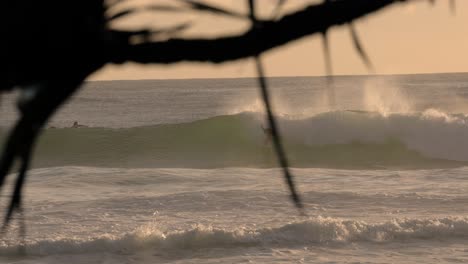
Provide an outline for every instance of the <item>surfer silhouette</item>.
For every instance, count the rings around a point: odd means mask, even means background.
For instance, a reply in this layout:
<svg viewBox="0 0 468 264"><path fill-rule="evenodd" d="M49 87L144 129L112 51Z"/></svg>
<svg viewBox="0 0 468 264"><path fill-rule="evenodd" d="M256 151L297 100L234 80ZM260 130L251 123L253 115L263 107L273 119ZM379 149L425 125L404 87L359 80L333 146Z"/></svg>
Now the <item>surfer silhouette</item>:
<svg viewBox="0 0 468 264"><path fill-rule="evenodd" d="M76 121L74 121L73 126L72 124L71 128L81 128L86 127L88 126L82 125L81 125Z"/></svg>
<svg viewBox="0 0 468 264"><path fill-rule="evenodd" d="M265 141L264 143L266 144L271 142L272 136L272 129L268 127L264 127L262 124L261 127L265 135Z"/></svg>

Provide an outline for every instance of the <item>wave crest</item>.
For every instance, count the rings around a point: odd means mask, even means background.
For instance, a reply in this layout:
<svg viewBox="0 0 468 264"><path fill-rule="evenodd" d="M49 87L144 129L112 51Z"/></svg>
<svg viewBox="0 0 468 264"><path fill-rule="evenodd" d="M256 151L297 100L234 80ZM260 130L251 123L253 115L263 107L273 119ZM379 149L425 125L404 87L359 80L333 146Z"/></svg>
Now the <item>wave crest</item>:
<svg viewBox="0 0 468 264"><path fill-rule="evenodd" d="M61 239L36 241L27 243L23 247L27 254L32 255L69 254L77 254L99 252L112 252L117 253L147 250L193 250L209 248L255 247L259 246L278 247L288 247L314 245L323 246L332 246L337 244L362 242L383 243L396 243L411 240L448 240L468 237L468 217L451 217L427 219L395 219L387 222L377 223L369 223L362 221L318 217L300 222L294 222L278 227L256 229L240 228L229 230L207 226L198 226L185 230L163 232L154 227L141 228L133 233L117 236L107 236L85 240ZM16 255L20 246L13 245L0 244L0 254L5 255Z"/></svg>

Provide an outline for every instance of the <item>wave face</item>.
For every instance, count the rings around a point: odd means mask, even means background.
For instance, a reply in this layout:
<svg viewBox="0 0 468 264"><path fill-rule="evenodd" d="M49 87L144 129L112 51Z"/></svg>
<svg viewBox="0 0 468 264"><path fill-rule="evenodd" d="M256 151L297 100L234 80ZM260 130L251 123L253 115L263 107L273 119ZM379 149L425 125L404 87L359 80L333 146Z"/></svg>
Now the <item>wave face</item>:
<svg viewBox="0 0 468 264"><path fill-rule="evenodd" d="M319 246L330 246L348 244L358 242L386 243L391 242L407 242L413 240L436 240L434 241L459 239L468 237L468 219L460 217L451 217L428 219L395 219L391 221L378 223L369 223L362 221L318 217L304 221L291 223L276 227L255 229L239 228L231 230L199 225L185 230L169 231L161 231L154 227L149 226L121 236L115 236L109 235L97 238L86 239L67 239L41 240L27 243L22 249L30 256L38 255L65 254L90 254L94 252L106 252L117 253L134 252L146 250L158 250L162 251L173 250L194 250L215 248L270 247ZM15 245L11 246L0 244L0 253L4 256L18 254L19 246Z"/></svg>
<svg viewBox="0 0 468 264"><path fill-rule="evenodd" d="M204 168L229 167L276 167L276 159L270 143L262 128L261 115L253 113L242 113L233 115L220 116L188 123L117 129L105 128L65 128L47 129L40 141L35 157L35 167L63 166L68 165L118 167L177 167ZM466 165L468 158L468 117L461 115L450 115L434 110L428 110L422 113L384 115L374 112L352 111L336 111L319 114L308 118L296 119L285 117L280 118L280 125L286 148L294 167L372 168L400 167L408 168L445 167Z"/></svg>

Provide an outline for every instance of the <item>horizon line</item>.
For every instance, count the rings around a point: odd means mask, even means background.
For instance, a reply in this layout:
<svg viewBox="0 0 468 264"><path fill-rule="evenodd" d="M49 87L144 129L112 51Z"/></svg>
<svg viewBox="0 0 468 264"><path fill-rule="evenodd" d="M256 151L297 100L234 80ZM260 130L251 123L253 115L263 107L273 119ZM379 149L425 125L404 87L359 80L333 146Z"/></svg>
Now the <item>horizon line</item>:
<svg viewBox="0 0 468 264"><path fill-rule="evenodd" d="M374 76L378 77L379 76L398 76L421 75L431 75L454 74L468 74L468 70L467 72L433 72L411 73L406 73L388 74L384 73L378 74L345 74L323 75L299 75L293 76L295 75L277 76L266 76L266 78L316 78L339 77L355 77ZM157 78L127 79L94 79L96 80L90 79L84 82L95 82L118 81L143 81L166 80L196 80L219 79L254 79L258 76L245 76L243 77L199 77L177 78Z"/></svg>

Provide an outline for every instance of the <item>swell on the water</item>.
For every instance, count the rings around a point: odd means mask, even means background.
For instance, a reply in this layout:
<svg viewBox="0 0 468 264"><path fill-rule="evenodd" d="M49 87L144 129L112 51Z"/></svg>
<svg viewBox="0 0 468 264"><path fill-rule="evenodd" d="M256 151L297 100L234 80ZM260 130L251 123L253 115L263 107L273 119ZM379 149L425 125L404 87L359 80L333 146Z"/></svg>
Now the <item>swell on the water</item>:
<svg viewBox="0 0 468 264"><path fill-rule="evenodd" d="M41 138L34 160L35 167L67 166L142 167L207 168L232 167L277 167L276 159L271 145L262 128L262 116L255 113L242 113L234 115L220 116L188 123L172 124L119 129L103 128L65 128L47 129ZM284 117L280 118L280 125L286 148L293 167L366 168L370 169L387 168L435 168L467 165L468 159L468 117L461 115L449 115L432 109L422 113L381 115L375 112L351 111L336 111L319 114L308 118L298 119ZM0 139L6 136L0 133Z"/></svg>
<svg viewBox="0 0 468 264"><path fill-rule="evenodd" d="M425 219L394 219L390 221L378 223L369 223L362 221L317 217L305 221L293 222L278 227L255 229L240 227L231 230L206 226L195 226L186 230L168 231L162 231L153 226L148 226L131 233L119 235L110 235L86 239L60 238L49 240L39 240L27 242L23 245L0 243L0 256L17 255L20 249L30 255L73 254L90 254L99 252L122 253L128 253L145 250L193 250L211 248L266 247L289 247L313 245L318 246L330 246L361 242L384 243L396 243L414 240L435 240L433 241L460 239L468 237L468 218L462 217L452 217Z"/></svg>

